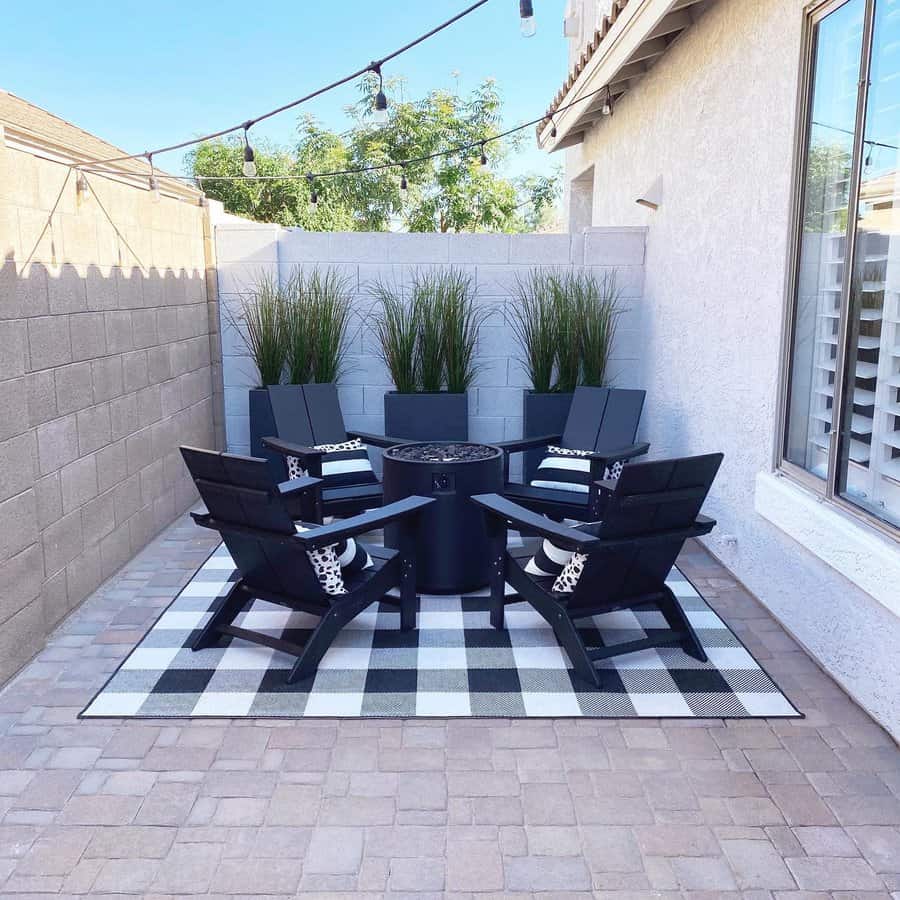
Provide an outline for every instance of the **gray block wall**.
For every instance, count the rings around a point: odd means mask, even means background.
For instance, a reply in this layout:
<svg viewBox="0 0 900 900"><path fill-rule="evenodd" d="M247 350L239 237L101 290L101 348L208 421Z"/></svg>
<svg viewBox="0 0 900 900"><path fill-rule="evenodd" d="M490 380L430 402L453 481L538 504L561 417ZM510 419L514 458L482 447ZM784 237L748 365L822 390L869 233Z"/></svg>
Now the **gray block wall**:
<svg viewBox="0 0 900 900"><path fill-rule="evenodd" d="M507 316L516 279L535 266L566 268L587 267L599 272L616 270L627 310L621 320L613 355L612 375L616 384L635 387L639 368L641 301L643 291L644 229L592 229L580 235L556 234L534 235L360 233L317 233L231 220L215 225L220 305L223 314L222 337L227 446L235 452L249 452L248 388L257 385L257 371L233 322L241 298L265 272L285 278L294 266L326 265L338 268L348 279L354 293L355 317L351 332L347 371L339 387L347 426L381 433L383 426L383 394L393 387L366 320L373 303L368 287L375 279L388 279L407 285L414 271L452 265L473 274L479 302L490 312L479 334L477 356L481 369L469 398L470 438L490 442L522 436L522 389L528 386Z"/></svg>
<svg viewBox="0 0 900 900"><path fill-rule="evenodd" d="M97 195L78 203L74 177L68 180L50 227L27 268L25 264L67 174L66 168L11 148L0 148L0 560L0 684L43 647L47 635L65 615L143 547L161 529L196 500L196 494L178 453L179 443L213 446L215 442L213 385L216 370L210 357L218 356L218 311L207 295L204 211L194 202L169 198L152 205L148 191L94 177L91 184ZM120 238L97 203L98 195L119 229Z"/></svg>

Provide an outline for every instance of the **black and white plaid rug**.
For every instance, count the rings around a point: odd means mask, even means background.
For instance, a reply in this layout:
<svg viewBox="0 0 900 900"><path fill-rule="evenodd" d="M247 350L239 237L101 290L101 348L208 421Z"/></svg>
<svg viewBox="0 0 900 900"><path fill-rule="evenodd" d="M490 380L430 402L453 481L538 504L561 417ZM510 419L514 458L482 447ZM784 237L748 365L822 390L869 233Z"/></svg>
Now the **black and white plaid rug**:
<svg viewBox="0 0 900 900"><path fill-rule="evenodd" d="M642 717L776 717L801 715L724 623L676 568L668 580L697 632L710 660L703 665L676 647L636 652L603 662L601 689L593 689L574 675L548 624L525 602L506 607L507 631L495 631L489 623L486 591L462 596L422 596L416 631L399 632L399 611L381 604L370 607L345 628L324 657L316 674L289 686L285 681L294 659L278 651L227 637L220 646L193 653L189 646L217 598L227 591L235 570L226 549L220 545L83 712L84 717ZM649 611L607 613L581 623L589 645L633 640L667 626L660 613ZM302 643L317 619L258 600L236 623Z"/></svg>

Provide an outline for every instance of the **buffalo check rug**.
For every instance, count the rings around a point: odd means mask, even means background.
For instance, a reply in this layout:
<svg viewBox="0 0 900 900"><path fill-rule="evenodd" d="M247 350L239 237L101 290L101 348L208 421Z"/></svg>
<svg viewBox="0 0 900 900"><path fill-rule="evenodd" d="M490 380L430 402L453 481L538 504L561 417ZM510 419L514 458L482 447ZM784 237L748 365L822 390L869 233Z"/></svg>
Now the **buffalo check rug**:
<svg viewBox="0 0 900 900"><path fill-rule="evenodd" d="M671 717L740 718L801 716L740 641L675 567L667 580L699 636L710 661L702 664L675 647L642 651L603 661L599 690L576 677L547 623L526 602L507 605L505 632L490 627L487 590L460 596L422 595L416 630L401 633L397 608L375 603L345 627L323 658L315 675L288 685L285 679L295 659L278 651L226 636L218 646L193 653L190 644L236 576L231 558L222 544L208 559L82 713L82 717L543 717L648 718ZM650 609L603 614L579 623L590 647L633 640L667 627L660 613ZM234 623L303 643L318 619L258 600Z"/></svg>

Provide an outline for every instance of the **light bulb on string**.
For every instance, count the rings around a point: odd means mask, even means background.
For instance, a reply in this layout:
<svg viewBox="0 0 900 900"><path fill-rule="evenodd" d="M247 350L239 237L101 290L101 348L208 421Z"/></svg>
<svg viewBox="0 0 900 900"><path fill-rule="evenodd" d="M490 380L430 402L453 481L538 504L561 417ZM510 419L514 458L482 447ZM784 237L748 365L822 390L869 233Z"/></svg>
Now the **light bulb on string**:
<svg viewBox="0 0 900 900"><path fill-rule="evenodd" d="M78 205L86 202L89 196L89 187L86 176L83 172L79 171L77 176L76 185L76 198Z"/></svg>
<svg viewBox="0 0 900 900"><path fill-rule="evenodd" d="M315 185L314 179L312 173L310 173L306 176L310 191L309 203L311 212L316 212L318 207L318 196Z"/></svg>
<svg viewBox="0 0 900 900"><path fill-rule="evenodd" d="M244 148L243 152L244 160L242 168L243 176L252 178L256 176L257 170L254 151L249 142L248 131L253 122L248 122L244 124Z"/></svg>
<svg viewBox="0 0 900 900"><path fill-rule="evenodd" d="M608 84L606 87L606 95L601 110L601 115L606 116L611 116L613 113L613 102L611 92Z"/></svg>
<svg viewBox="0 0 900 900"><path fill-rule="evenodd" d="M487 165L488 161L485 150L485 143L486 142L482 141L480 146L481 146L480 159L480 163L483 167Z"/></svg>
<svg viewBox="0 0 900 900"><path fill-rule="evenodd" d="M389 120L387 99L383 89L383 79L380 64L373 62L371 70L377 74L379 81L379 89L375 97L373 107L373 119L376 124L380 126L386 125Z"/></svg>
<svg viewBox="0 0 900 900"><path fill-rule="evenodd" d="M151 194L151 198L152 202L156 203L160 202L161 197L158 179L155 174L155 170L153 164L152 153L147 153L146 156L150 169L150 174L148 180L148 187Z"/></svg>
<svg viewBox="0 0 900 900"><path fill-rule="evenodd" d="M401 200L405 200L408 196L408 184L404 165L401 170L401 175L399 187L401 198Z"/></svg>
<svg viewBox="0 0 900 900"><path fill-rule="evenodd" d="M522 37L532 37L536 32L536 23L534 15L532 0L520 0L520 26Z"/></svg>

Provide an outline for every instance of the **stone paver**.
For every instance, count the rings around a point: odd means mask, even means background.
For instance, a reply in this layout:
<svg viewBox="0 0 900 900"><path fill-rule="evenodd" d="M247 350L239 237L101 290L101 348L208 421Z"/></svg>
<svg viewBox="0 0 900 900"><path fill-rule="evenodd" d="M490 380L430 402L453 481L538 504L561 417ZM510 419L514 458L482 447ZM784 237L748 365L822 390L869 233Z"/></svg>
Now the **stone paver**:
<svg viewBox="0 0 900 900"><path fill-rule="evenodd" d="M782 900L900 899L900 751L781 630L768 614L702 548L690 547L680 560L684 570L807 716L805 720L555 720L77 721L77 713L208 554L212 540L182 519L108 582L66 621L39 657L0 693L0 896L204 895L288 897L307 893L468 897L475 894L527 897Z"/></svg>

